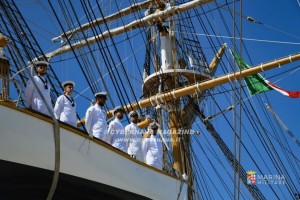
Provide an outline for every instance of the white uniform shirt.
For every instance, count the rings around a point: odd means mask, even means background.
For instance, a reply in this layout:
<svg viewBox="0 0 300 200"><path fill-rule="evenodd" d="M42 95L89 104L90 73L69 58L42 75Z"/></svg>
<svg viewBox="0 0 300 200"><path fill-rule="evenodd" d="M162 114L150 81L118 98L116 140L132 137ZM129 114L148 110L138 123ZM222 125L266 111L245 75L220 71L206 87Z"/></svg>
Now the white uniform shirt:
<svg viewBox="0 0 300 200"><path fill-rule="evenodd" d="M76 127L77 126L76 107L75 103L71 96L66 95L62 95L58 97L54 108L54 114L56 118L57 119L61 121L69 124ZM72 99L74 103L74 106L72 106Z"/></svg>
<svg viewBox="0 0 300 200"><path fill-rule="evenodd" d="M29 107L37 111L47 115L50 115L45 104L39 94L37 90L31 80L30 79L27 83L27 84L25 92L25 96ZM52 111L53 111L53 107L51 101L50 93L50 89L51 89L49 84L47 84L48 88L49 89L45 89L45 86L42 80L37 76L33 76L34 79L37 84L38 87L45 99L51 110ZM46 78L44 77L40 77L45 81L46 81Z"/></svg>
<svg viewBox="0 0 300 200"><path fill-rule="evenodd" d="M142 135L142 131L137 125L132 122L126 126L125 129L125 133L126 143L127 153L136 157L139 161L143 161L143 159L141 151Z"/></svg>
<svg viewBox="0 0 300 200"><path fill-rule="evenodd" d="M106 141L113 146L126 153L127 152L126 145L125 137L124 128L120 120L116 118L114 120L110 122L108 130L107 139Z"/></svg>
<svg viewBox="0 0 300 200"><path fill-rule="evenodd" d="M89 107L86 113L85 120L85 125L88 132L91 136L91 134L96 137L104 141L106 141L105 140L107 133L107 128L106 113L98 104L94 104L96 105Z"/></svg>
<svg viewBox="0 0 300 200"><path fill-rule="evenodd" d="M155 167L159 169L162 169L163 163L163 153L162 142L160 138L158 132L156 136L155 137L152 133L151 136L149 138L145 138L142 143L142 153L144 158L144 162L149 165Z"/></svg>

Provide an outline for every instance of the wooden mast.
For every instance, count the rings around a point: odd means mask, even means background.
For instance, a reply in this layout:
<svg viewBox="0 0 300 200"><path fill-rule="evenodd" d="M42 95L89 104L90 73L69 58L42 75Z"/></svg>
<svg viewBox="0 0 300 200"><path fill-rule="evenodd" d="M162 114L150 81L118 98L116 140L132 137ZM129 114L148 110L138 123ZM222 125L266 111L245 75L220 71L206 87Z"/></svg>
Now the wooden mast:
<svg viewBox="0 0 300 200"><path fill-rule="evenodd" d="M181 139L179 135L178 134L178 130L180 126L180 123L178 119L177 111L180 109L178 105L179 104L178 100L176 101L175 101L174 105L170 106L170 110L171 109L169 113L170 120L169 124L169 128L171 132L172 146L173 157L174 161L173 168L179 172L181 174L185 173L183 170L183 166L181 152L180 139Z"/></svg>
<svg viewBox="0 0 300 200"><path fill-rule="evenodd" d="M173 168L181 174L179 175L181 175L187 172L185 171L183 165L184 167L182 152L182 146L181 148L182 143L181 139L182 139L178 133L179 129L183 127L183 125L180 120L179 117L181 114L181 110L180 101L177 99L171 102L168 102L169 114L169 128L171 132L172 150L174 162L173 164ZM171 59L172 67L173 69L177 69L178 65L177 59L177 55L176 40L175 36L173 32L174 26L173 19L171 19L169 23L170 29L169 35L171 44L170 47L169 51L171 51ZM173 78L172 77L170 81L167 81L168 88L176 88L178 87L177 76L178 76L175 72Z"/></svg>

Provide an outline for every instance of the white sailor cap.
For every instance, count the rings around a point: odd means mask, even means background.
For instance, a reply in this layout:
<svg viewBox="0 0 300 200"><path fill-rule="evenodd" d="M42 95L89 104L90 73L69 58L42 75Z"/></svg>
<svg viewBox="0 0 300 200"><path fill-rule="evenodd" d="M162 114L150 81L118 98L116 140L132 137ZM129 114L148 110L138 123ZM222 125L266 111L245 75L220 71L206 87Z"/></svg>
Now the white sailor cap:
<svg viewBox="0 0 300 200"><path fill-rule="evenodd" d="M154 128L158 129L159 128L159 124L155 122L153 122L149 124L149 128L152 129L156 129Z"/></svg>
<svg viewBox="0 0 300 200"><path fill-rule="evenodd" d="M61 84L63 88L67 85L73 85L71 86L75 87L75 83L72 81L66 81Z"/></svg>
<svg viewBox="0 0 300 200"><path fill-rule="evenodd" d="M131 111L128 115L129 118L133 116L135 116L139 117L139 113L136 111Z"/></svg>
<svg viewBox="0 0 300 200"><path fill-rule="evenodd" d="M47 66L50 64L46 61L35 61L34 64L36 67L39 66Z"/></svg>
<svg viewBox="0 0 300 200"><path fill-rule="evenodd" d="M124 114L124 110L122 106L116 106L114 110L113 109L113 114L114 114L118 111L122 111Z"/></svg>
<svg viewBox="0 0 300 200"><path fill-rule="evenodd" d="M96 93L94 96L96 97L94 98L99 97L105 97L106 100L107 98L107 92L98 92L100 93Z"/></svg>

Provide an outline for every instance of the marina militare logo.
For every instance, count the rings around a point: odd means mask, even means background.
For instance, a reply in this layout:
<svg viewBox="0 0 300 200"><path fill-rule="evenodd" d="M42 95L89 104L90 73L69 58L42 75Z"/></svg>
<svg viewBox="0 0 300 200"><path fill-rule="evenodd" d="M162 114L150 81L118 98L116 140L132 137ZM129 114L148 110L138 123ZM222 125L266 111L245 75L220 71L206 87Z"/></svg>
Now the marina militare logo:
<svg viewBox="0 0 300 200"><path fill-rule="evenodd" d="M256 172L251 170L252 171L247 171L247 184L250 185L255 185L256 183L256 174L255 176Z"/></svg>

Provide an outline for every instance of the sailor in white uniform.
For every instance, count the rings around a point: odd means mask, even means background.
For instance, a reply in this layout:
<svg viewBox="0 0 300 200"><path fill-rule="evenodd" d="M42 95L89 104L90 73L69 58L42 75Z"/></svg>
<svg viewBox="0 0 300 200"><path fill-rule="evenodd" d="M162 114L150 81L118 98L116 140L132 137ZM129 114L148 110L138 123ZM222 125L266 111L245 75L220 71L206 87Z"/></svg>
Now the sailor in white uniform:
<svg viewBox="0 0 300 200"><path fill-rule="evenodd" d="M37 61L33 64L36 66L37 75L32 77L33 78L42 94L45 99L51 110L52 113L53 111L53 106L51 102L50 91L50 86L46 78L47 68L49 64L48 62L44 61ZM28 107L47 115L50 115L45 104L31 80L30 79L27 83L25 92L25 96L28 104Z"/></svg>
<svg viewBox="0 0 300 200"><path fill-rule="evenodd" d="M74 99L72 98L73 88L75 87L75 83L72 81L66 81L62 83L62 87L64 88L64 94L59 96L57 99L54 109L54 114L56 118L57 119L61 121L69 124L75 127L77 126L76 106Z"/></svg>
<svg viewBox="0 0 300 200"><path fill-rule="evenodd" d="M109 125L107 137L106 141L113 146L126 153L127 153L125 137L124 128L121 122L122 118L123 120L124 111L122 107L121 106L117 106L114 110L113 112L114 116L115 117L113 121L111 121Z"/></svg>
<svg viewBox="0 0 300 200"><path fill-rule="evenodd" d="M95 94L96 101L95 105L92 106L88 108L85 117L85 125L86 129L90 136L90 137L94 137L93 136L102 140L105 141L107 134L107 128L106 113L104 109L101 108L105 105L107 98L107 92L100 92Z"/></svg>
<svg viewBox="0 0 300 200"><path fill-rule="evenodd" d="M142 152L144 160L145 163L149 165L157 168L162 170L163 164L163 150L162 141L158 133L158 124L155 122L154 122L150 124L148 129L149 131L149 133L145 133L145 138L143 139L142 146Z"/></svg>
<svg viewBox="0 0 300 200"><path fill-rule="evenodd" d="M126 146L127 152L130 156L140 161L143 161L142 153L141 152L142 134L142 130L137 126L138 120L139 115L137 111L131 111L129 114L129 116L131 123L126 126L125 129Z"/></svg>

